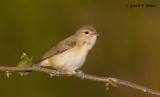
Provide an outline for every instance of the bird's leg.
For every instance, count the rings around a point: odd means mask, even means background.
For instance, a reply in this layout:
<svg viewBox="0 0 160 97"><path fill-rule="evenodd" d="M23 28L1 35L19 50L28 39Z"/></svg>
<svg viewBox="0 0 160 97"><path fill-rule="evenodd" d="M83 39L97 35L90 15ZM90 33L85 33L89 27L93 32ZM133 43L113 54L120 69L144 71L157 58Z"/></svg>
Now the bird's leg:
<svg viewBox="0 0 160 97"><path fill-rule="evenodd" d="M58 69L58 75L57 73L58 78L62 73L62 70L60 69Z"/></svg>
<svg viewBox="0 0 160 97"><path fill-rule="evenodd" d="M77 70L77 73L81 74L81 79L84 79L85 75L85 73L83 71L79 70Z"/></svg>

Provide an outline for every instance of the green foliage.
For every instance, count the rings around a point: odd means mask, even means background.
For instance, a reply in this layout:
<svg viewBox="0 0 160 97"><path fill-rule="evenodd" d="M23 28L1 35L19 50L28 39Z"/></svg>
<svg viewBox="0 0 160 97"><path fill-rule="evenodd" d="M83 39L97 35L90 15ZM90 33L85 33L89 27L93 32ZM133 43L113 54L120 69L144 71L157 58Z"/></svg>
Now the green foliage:
<svg viewBox="0 0 160 97"><path fill-rule="evenodd" d="M30 58L28 58L28 57L24 52L21 57L21 61L18 63L17 67L30 67L32 63L33 56ZM23 76L25 72L24 71L22 72L17 72L22 76Z"/></svg>
<svg viewBox="0 0 160 97"><path fill-rule="evenodd" d="M119 87L117 84L117 82L113 80L108 81L110 82L106 82L106 90L109 90L109 85L111 85L115 87Z"/></svg>
<svg viewBox="0 0 160 97"><path fill-rule="evenodd" d="M110 83L108 81L106 84L106 90L109 90L109 87Z"/></svg>
<svg viewBox="0 0 160 97"><path fill-rule="evenodd" d="M10 72L6 71L5 75L9 78L11 74Z"/></svg>

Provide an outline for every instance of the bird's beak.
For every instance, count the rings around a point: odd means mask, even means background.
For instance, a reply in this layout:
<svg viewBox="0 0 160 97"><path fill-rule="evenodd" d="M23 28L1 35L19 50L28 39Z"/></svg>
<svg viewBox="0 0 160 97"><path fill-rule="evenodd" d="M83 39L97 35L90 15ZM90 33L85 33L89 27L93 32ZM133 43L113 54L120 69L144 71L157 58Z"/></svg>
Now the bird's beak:
<svg viewBox="0 0 160 97"><path fill-rule="evenodd" d="M91 35L94 35L99 36L100 33L103 33L101 32L96 32Z"/></svg>

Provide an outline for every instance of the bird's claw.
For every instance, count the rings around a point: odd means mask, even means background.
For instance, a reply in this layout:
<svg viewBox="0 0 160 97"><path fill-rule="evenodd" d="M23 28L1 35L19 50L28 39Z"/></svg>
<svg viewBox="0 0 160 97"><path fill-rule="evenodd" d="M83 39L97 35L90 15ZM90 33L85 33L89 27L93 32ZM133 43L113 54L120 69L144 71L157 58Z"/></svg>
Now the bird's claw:
<svg viewBox="0 0 160 97"><path fill-rule="evenodd" d="M58 75L57 73L58 78L62 73L62 70L60 69L58 69Z"/></svg>
<svg viewBox="0 0 160 97"><path fill-rule="evenodd" d="M77 70L77 74L78 72L81 76L81 79L84 79L85 77L85 73L83 71L79 70Z"/></svg>

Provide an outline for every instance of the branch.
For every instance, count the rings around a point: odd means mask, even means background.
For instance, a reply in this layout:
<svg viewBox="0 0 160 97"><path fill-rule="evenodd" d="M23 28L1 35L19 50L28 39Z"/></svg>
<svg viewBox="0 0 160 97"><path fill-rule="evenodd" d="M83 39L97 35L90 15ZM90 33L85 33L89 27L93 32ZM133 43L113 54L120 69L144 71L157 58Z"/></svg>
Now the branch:
<svg viewBox="0 0 160 97"><path fill-rule="evenodd" d="M105 82L105 83L107 82L111 82L111 80L115 82L116 82L116 84L122 85L128 87L138 90L142 91L143 92L151 94L156 96L160 96L160 92L158 91L157 91L147 88L144 87L130 82L115 78L107 77L94 76L94 75L85 74L84 79L86 79L94 81ZM58 75L58 71L44 68L36 67L10 67L0 66L0 71L12 72L23 71L37 71L46 73L50 75L51 77L54 76ZM62 74L60 75L67 76L73 76L81 78L83 76L79 73L75 72L75 73L67 71L62 71Z"/></svg>

